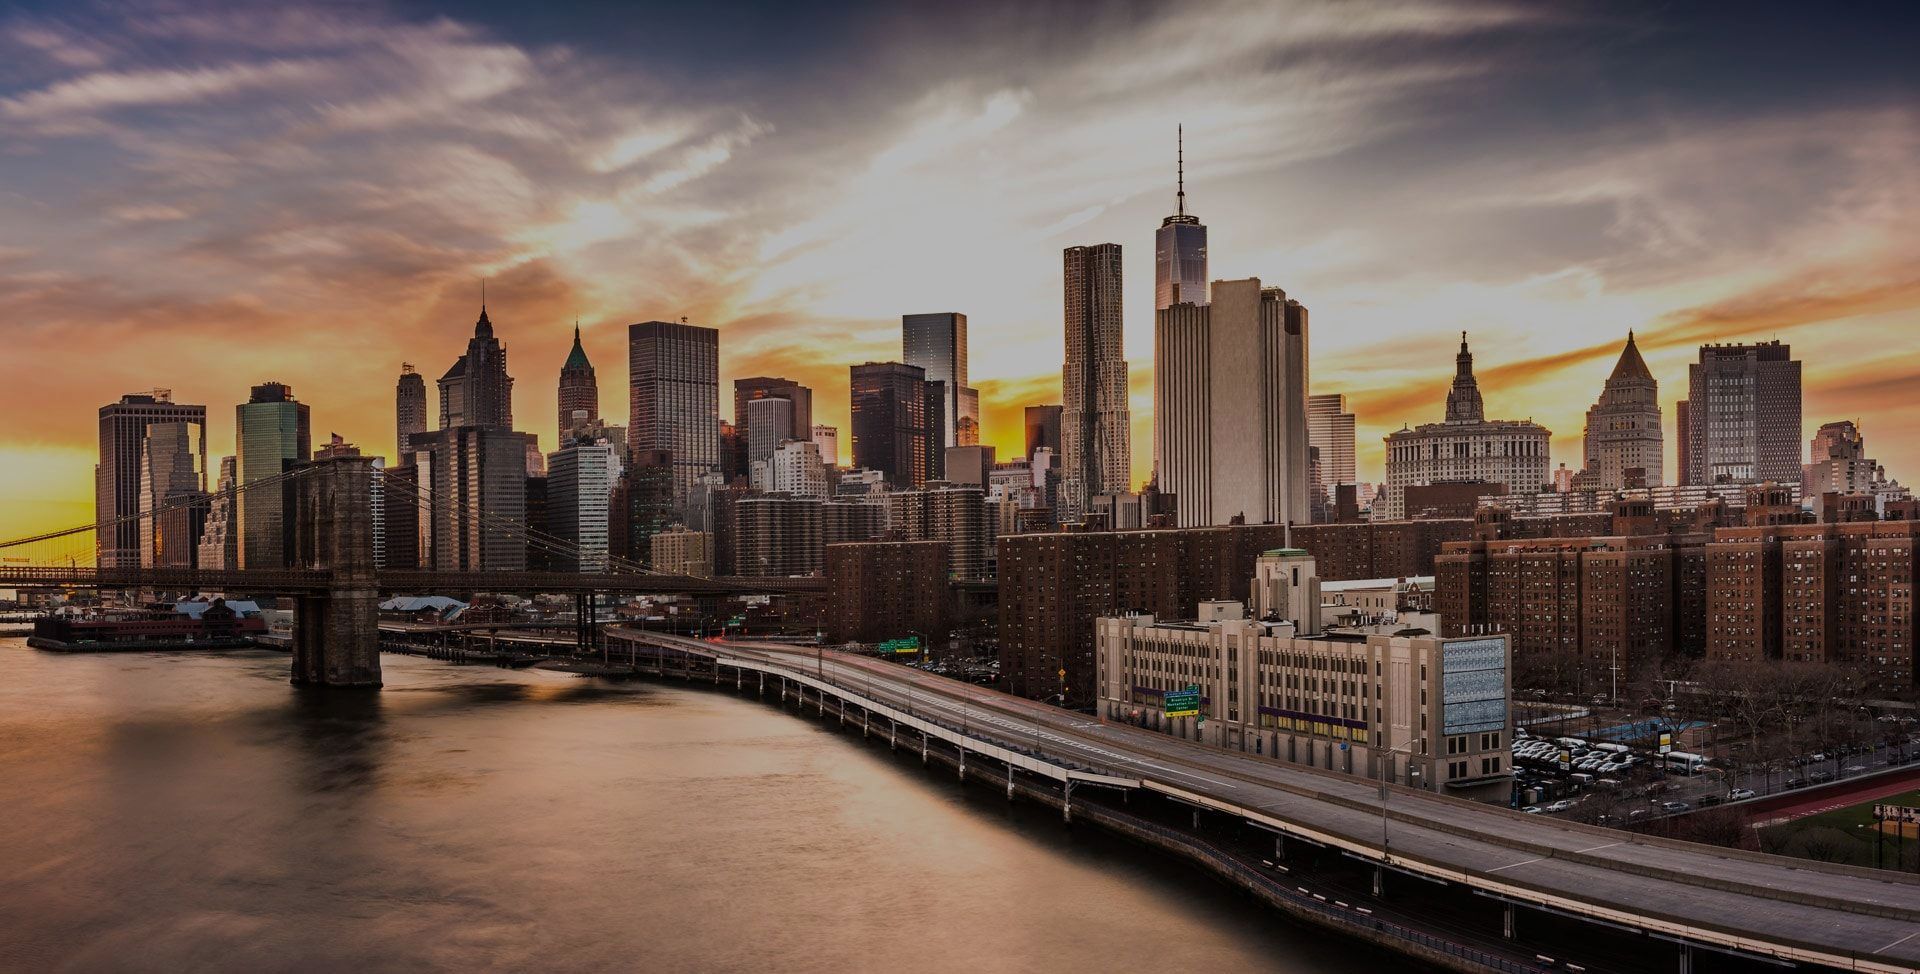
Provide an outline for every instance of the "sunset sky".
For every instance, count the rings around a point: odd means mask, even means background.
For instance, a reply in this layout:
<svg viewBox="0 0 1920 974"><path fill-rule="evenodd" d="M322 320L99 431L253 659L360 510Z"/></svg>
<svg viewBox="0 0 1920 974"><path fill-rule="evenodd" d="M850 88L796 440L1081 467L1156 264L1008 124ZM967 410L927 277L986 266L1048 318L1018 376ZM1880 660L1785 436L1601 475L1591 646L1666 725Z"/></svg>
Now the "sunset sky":
<svg viewBox="0 0 1920 974"><path fill-rule="evenodd" d="M681 317L720 329L724 404L734 376L784 373L815 387L816 420L845 427L849 363L898 357L901 313L956 310L970 315L972 368L991 442L1018 449L1021 405L1060 400L1062 247L1112 241L1124 246L1137 478L1148 475L1152 387L1152 232L1173 206L1174 126L1185 124L1189 209L1209 224L1213 278L1261 277L1310 307L1312 391L1348 393L1358 413L1362 479L1379 478L1384 433L1439 418L1459 331L1471 332L1490 417L1536 419L1553 430L1555 459L1578 468L1582 419L1631 328L1660 382L1672 459L1672 410L1699 342L1785 339L1806 364L1806 434L1826 420L1859 419L1870 451L1906 483L1920 480L1920 8L1910 4L1360 3L383 4L219 4L128 2L0 5L0 538L89 521L98 406L154 386L209 407L212 452L232 452L233 408L257 381L285 380L313 407L315 428L391 454L393 382L403 360L436 379L463 349L486 278L490 315L508 348L518 424L552 445L555 379L578 316L610 419L626 417L625 324Z"/></svg>

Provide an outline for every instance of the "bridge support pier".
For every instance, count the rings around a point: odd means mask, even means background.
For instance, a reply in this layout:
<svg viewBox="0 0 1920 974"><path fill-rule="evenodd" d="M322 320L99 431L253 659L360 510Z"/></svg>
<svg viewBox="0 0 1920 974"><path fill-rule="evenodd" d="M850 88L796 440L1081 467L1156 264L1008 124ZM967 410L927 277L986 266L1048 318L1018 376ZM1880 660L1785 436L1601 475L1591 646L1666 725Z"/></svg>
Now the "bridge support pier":
<svg viewBox="0 0 1920 974"><path fill-rule="evenodd" d="M1372 879L1372 895L1376 898L1383 898L1384 894L1384 867L1380 865L1376 865L1373 870Z"/></svg>
<svg viewBox="0 0 1920 974"><path fill-rule="evenodd" d="M1504 906L1503 937L1508 940L1515 938L1515 910L1512 902L1507 902Z"/></svg>
<svg viewBox="0 0 1920 974"><path fill-rule="evenodd" d="M922 752L923 766L926 766L929 762L929 742L930 736L927 731L923 730Z"/></svg>
<svg viewBox="0 0 1920 974"><path fill-rule="evenodd" d="M1679 945L1678 964L1678 974L1693 974L1692 952L1690 945L1683 943Z"/></svg>
<svg viewBox="0 0 1920 974"><path fill-rule="evenodd" d="M1071 825L1071 797L1075 781L1069 777L1064 785L1062 810L1063 816L1063 824Z"/></svg>
<svg viewBox="0 0 1920 974"><path fill-rule="evenodd" d="M765 688L765 675L764 671L759 673L759 682L758 693L760 697L764 698Z"/></svg>
<svg viewBox="0 0 1920 974"><path fill-rule="evenodd" d="M373 533L372 500L372 457L335 457L316 461L301 477L296 495L294 564L331 571L332 579L327 592L300 596L296 604L291 682L296 685L371 688L382 687L378 626L378 594Z"/></svg>
<svg viewBox="0 0 1920 974"><path fill-rule="evenodd" d="M1006 794L1007 800L1011 803L1014 799L1014 790L1015 786L1014 777L1014 765L1010 763L1007 766L1007 783Z"/></svg>
<svg viewBox="0 0 1920 974"><path fill-rule="evenodd" d="M966 752L963 745L959 750L958 771L958 779L964 782L966 770Z"/></svg>

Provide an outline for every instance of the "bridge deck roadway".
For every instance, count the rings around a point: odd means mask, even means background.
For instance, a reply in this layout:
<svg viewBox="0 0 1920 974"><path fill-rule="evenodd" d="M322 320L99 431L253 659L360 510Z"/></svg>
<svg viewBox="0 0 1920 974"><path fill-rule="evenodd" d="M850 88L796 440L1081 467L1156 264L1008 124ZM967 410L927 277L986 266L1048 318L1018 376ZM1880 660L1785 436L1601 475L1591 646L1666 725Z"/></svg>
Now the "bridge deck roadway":
<svg viewBox="0 0 1920 974"><path fill-rule="evenodd" d="M385 570L378 573L378 588L384 592L504 591L561 594L613 593L617 592L702 595L797 593L824 590L824 579L813 577L787 578L733 577L711 578L625 572L593 573L578 572ZM71 567L0 566L0 588L75 587L138 588L315 594L327 592L332 582L332 572L318 569L259 569L205 570L188 568L106 569Z"/></svg>
<svg viewBox="0 0 1920 974"><path fill-rule="evenodd" d="M1920 969L1920 882L1905 876L1758 855L1590 827L1396 787L1388 802L1391 819L1387 863L1399 869L1466 885L1511 899L1739 951L1860 971L1907 972ZM655 633L632 634L705 656L788 663L793 672L830 681L849 693L928 715L1052 757L1142 782L1149 789L1375 860L1382 858L1379 783L1205 746L1092 718L877 660L768 643L713 643Z"/></svg>

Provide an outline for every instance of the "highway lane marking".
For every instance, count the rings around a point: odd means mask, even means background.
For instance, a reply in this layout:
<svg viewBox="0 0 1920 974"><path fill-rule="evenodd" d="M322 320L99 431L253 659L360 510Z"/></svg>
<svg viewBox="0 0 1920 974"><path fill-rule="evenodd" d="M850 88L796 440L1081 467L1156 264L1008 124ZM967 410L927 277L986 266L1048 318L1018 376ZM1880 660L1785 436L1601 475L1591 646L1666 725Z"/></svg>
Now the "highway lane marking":
<svg viewBox="0 0 1920 974"><path fill-rule="evenodd" d="M1581 854L1600 850L1623 844L1623 842L1616 841L1611 843L1591 847L1584 849L1576 850L1575 854Z"/></svg>
<svg viewBox="0 0 1920 974"><path fill-rule="evenodd" d="M1110 750L1095 743L1063 736L1040 724L1024 722L994 712L978 713L965 710L955 701L936 696L928 700L948 716L959 714L968 720L997 727L1089 755L1094 755L1119 765L1211 784L1223 788L1236 788L1235 784L1212 776L1190 773ZM883 676L882 683L890 692L899 693L899 683ZM1099 727L1093 723L1082 723L1075 727ZM836 671L835 676L848 675Z"/></svg>
<svg viewBox="0 0 1920 974"><path fill-rule="evenodd" d="M1487 870L1488 873L1492 873L1515 867L1537 862L1542 861L1548 857L1537 857L1530 859L1513 863Z"/></svg>
<svg viewBox="0 0 1920 974"><path fill-rule="evenodd" d="M1883 953L1912 939L1916 936L1920 936L1920 931L1916 931L1877 950L1875 953Z"/></svg>

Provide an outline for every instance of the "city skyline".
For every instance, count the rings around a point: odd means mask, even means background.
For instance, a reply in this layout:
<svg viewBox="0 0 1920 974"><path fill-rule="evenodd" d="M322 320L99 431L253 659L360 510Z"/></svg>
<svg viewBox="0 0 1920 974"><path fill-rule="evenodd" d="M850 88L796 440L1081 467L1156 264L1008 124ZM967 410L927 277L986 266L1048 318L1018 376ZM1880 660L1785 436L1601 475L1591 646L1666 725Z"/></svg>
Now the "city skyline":
<svg viewBox="0 0 1920 974"><path fill-rule="evenodd" d="M1152 233L1175 190L1171 129L1185 125L1188 208L1211 221L1210 279L1268 275L1316 310L1313 393L1346 393L1357 418L1360 479L1379 480L1382 434L1437 415L1454 330L1473 330L1490 411L1554 428L1553 460L1578 467L1580 423L1631 329L1661 387L1668 471L1678 470L1671 417L1700 342L1796 341L1806 360L1806 426L1856 418L1896 476L1920 465L1920 415L1887 395L1910 383L1920 291L1897 250L1920 195L1911 79L1891 71L1872 44L1762 9L1733 25L1630 7L1533 12L1459 3L1338 19L1321 7L1221 7L1205 27L1135 13L1070 24L1013 9L977 15L994 39L952 32L936 12L835 14L809 32L810 48L763 65L694 63L720 41L696 21L662 28L698 42L642 77L619 64L590 9L558 21L494 11L431 19L371 8L258 11L164 9L130 27L105 8L22 8L1 18L0 145L19 174L0 209L0 306L14 353L0 367L0 488L7 534L88 520L95 453L88 416L123 394L161 386L212 410L208 454L233 454L233 429L219 418L268 378L302 389L323 429L391 456L392 377L404 360L436 375L472 326L480 277L515 363L519 414L543 416L578 313L590 359L619 363L624 324L681 318L721 331L720 378L787 374L821 392L817 419L847 430L846 367L896 357L900 314L941 306L969 315L985 442L1017 456L1024 406L1059 401L1059 249L1097 239L1123 245L1134 482L1147 476L1152 410ZM826 28L853 22L888 45L842 70L896 80L929 44L952 43L949 67L855 106L871 123L833 115L775 72L845 55ZM1761 78L1750 54L1789 35L1813 71L1793 86ZM1088 38L1086 51L1008 73L1006 60L1071 31ZM1580 80L1563 91L1520 46L1550 49ZM81 371L45 368L78 338L98 349ZM694 101L678 98L716 71L737 82ZM627 397L619 367L601 377L605 405ZM802 180L821 189L802 203L786 192ZM1167 96L1153 87L1177 75L1191 86ZM816 125L851 136L815 142Z"/></svg>

